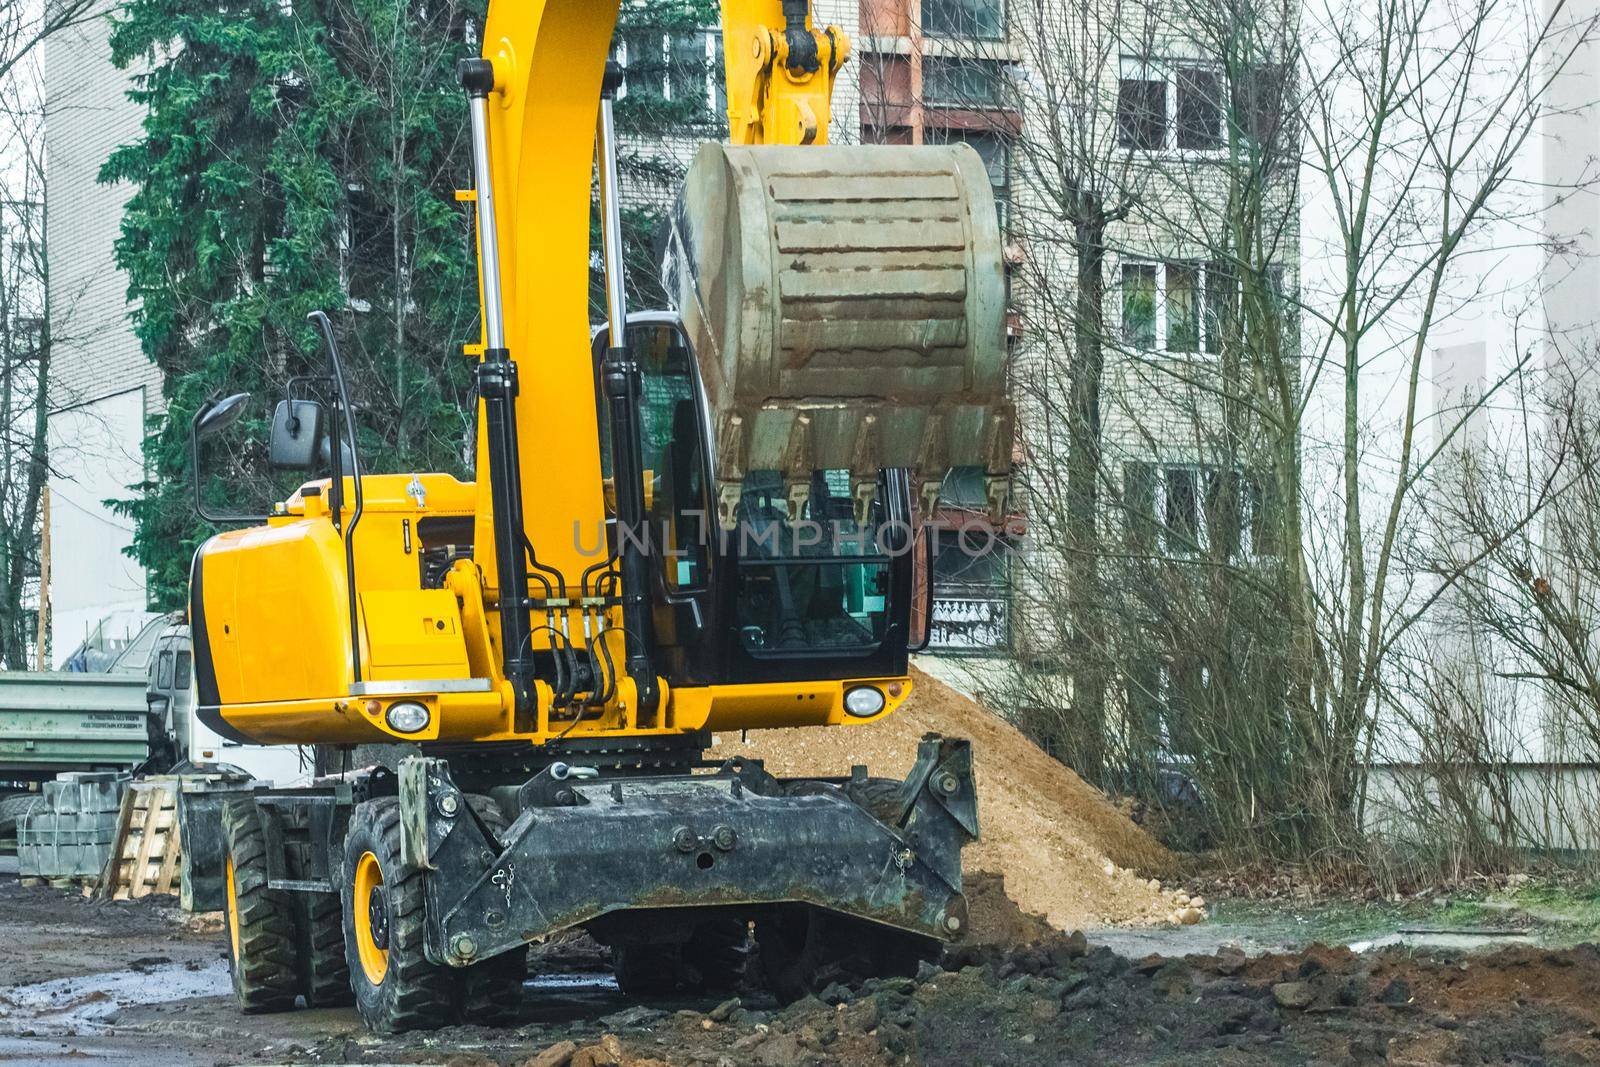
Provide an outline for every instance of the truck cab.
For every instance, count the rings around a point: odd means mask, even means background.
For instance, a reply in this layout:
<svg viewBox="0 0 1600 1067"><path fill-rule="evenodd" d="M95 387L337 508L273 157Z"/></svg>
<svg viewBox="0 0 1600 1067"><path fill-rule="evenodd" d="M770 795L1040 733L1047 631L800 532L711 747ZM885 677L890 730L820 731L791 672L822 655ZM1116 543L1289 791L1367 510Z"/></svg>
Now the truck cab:
<svg viewBox="0 0 1600 1067"><path fill-rule="evenodd" d="M173 762L180 767L185 763L198 767L226 766L244 771L256 778L282 785L309 775L309 757L303 770L298 746L268 746L247 744L222 737L199 719L195 712L194 676L190 626L175 614L162 630L150 652L147 674L146 699L153 731L170 741Z"/></svg>

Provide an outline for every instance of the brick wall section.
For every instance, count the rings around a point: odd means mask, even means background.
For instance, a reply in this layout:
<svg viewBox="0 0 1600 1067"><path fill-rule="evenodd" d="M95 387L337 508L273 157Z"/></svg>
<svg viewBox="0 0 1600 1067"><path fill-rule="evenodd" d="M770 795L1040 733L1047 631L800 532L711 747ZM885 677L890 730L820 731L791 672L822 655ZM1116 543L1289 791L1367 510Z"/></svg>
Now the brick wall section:
<svg viewBox="0 0 1600 1067"><path fill-rule="evenodd" d="M130 188L99 184L98 173L112 149L139 136L142 110L126 99L130 79L111 65L105 18L98 18L52 38L45 46L44 59L48 112L47 133L51 289L59 344L51 404L57 408L71 407L144 386L148 405L160 404L160 372L146 359L131 328L126 276L114 266L113 248Z"/></svg>

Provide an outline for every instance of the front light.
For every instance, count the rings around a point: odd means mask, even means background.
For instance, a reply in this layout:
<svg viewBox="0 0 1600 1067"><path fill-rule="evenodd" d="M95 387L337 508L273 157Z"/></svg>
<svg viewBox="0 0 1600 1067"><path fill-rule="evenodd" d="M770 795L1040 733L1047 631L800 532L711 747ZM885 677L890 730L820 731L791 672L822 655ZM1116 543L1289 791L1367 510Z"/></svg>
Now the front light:
<svg viewBox="0 0 1600 1067"><path fill-rule="evenodd" d="M400 702L391 705L386 712L386 721L391 729L400 733L416 733L428 727L430 715L426 705L413 702Z"/></svg>
<svg viewBox="0 0 1600 1067"><path fill-rule="evenodd" d="M885 697L878 688L870 686L858 686L848 690L844 697L844 705L846 712L855 717L868 718L879 714L885 708Z"/></svg>

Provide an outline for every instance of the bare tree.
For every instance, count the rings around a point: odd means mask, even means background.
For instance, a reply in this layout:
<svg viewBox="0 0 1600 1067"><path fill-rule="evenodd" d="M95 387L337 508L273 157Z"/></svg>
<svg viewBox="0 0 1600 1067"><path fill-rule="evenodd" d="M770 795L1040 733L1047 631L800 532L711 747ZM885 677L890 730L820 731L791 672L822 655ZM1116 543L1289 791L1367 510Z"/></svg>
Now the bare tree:
<svg viewBox="0 0 1600 1067"><path fill-rule="evenodd" d="M101 9L95 0L26 0L0 5L0 81L9 78L18 65L24 63L37 47L53 34L82 23L95 16Z"/></svg>
<svg viewBox="0 0 1600 1067"><path fill-rule="evenodd" d="M1110 1L1084 7L1012 6L1012 45L1026 53L1015 99L1024 116L1015 145L1014 229L1026 254L1012 277L1026 332L1018 359L1029 535L1015 594L1023 624L1014 663L977 683L1016 706L1063 758L1110 781L1164 762L1179 764L1208 797L1214 827L1232 844L1313 855L1359 847L1364 774L1385 717L1418 687L1407 644L1473 562L1441 571L1414 566L1445 456L1476 415L1529 373L1532 346L1499 353L1491 379L1460 409L1430 414L1419 401L1427 360L1464 312L1537 299L1537 278L1483 271L1482 253L1540 239L1539 192L1524 177L1532 137L1551 109L1551 87L1595 30L1592 21L1520 0L1477 0L1447 7L1416 0L1295 5L1247 0L1179 0L1123 8ZM1067 161L1088 157L1103 180L1098 237ZM1410 715L1445 702L1412 696Z"/></svg>
<svg viewBox="0 0 1600 1067"><path fill-rule="evenodd" d="M42 610L39 555L42 504L48 478L47 429L52 336L46 220L47 202L44 175L43 115L35 64L11 65L11 77L0 71L0 450L0 657L0 667L23 670L34 665L38 633L35 611Z"/></svg>

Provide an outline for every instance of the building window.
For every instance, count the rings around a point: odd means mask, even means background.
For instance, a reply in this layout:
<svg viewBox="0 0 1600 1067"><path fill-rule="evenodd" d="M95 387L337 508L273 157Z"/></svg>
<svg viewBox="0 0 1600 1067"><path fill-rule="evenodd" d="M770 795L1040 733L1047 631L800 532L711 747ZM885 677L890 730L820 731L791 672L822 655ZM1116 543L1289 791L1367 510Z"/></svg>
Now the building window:
<svg viewBox="0 0 1600 1067"><path fill-rule="evenodd" d="M996 61L950 56L928 56L922 61L923 96L926 103L968 108L991 107L1002 103L1002 65Z"/></svg>
<svg viewBox="0 0 1600 1067"><path fill-rule="evenodd" d="M1120 83L1118 102L1118 132L1120 146L1132 149L1157 150L1166 146L1167 87L1165 81L1146 77L1130 77L1125 74Z"/></svg>
<svg viewBox="0 0 1600 1067"><path fill-rule="evenodd" d="M1123 466L1123 534L1126 547L1138 553L1184 558L1209 553L1227 559L1268 557L1281 555L1281 517L1275 478L1269 473L1232 470L1201 464L1157 464L1133 462Z"/></svg>
<svg viewBox="0 0 1600 1067"><path fill-rule="evenodd" d="M1247 71L1244 77L1236 79L1233 87L1234 111L1238 117L1243 133L1263 149L1284 148L1277 144L1283 129L1285 111L1291 102L1287 100L1291 85L1286 66L1269 64L1255 67Z"/></svg>
<svg viewBox="0 0 1600 1067"><path fill-rule="evenodd" d="M1154 265L1130 263L1122 266L1122 321L1124 342L1134 349L1154 350L1158 343L1157 316L1158 304L1157 269Z"/></svg>
<svg viewBox="0 0 1600 1067"><path fill-rule="evenodd" d="M1223 263L1174 262L1159 264L1131 262L1121 265L1123 339L1126 345L1135 350L1219 354L1237 318L1238 282L1230 266Z"/></svg>
<svg viewBox="0 0 1600 1067"><path fill-rule="evenodd" d="M1223 76L1219 65L1190 62L1160 62L1123 56L1118 101L1118 143L1125 148L1152 151L1214 151L1223 146Z"/></svg>
<svg viewBox="0 0 1600 1067"><path fill-rule="evenodd" d="M1209 150L1219 148L1222 143L1222 76L1219 69L1199 66L1178 67L1174 75L1176 90L1174 96L1176 107L1175 122L1176 146L1181 149Z"/></svg>
<svg viewBox="0 0 1600 1067"><path fill-rule="evenodd" d="M980 39L993 40L1003 38L1005 29L1005 6L1002 0L923 0L921 7L922 32L928 36L967 39Z"/></svg>
<svg viewBox="0 0 1600 1067"><path fill-rule="evenodd" d="M627 99L631 93L635 102L653 99L684 105L693 117L716 117L726 112L726 92L723 75L722 40L720 30L699 30L664 32L656 30L634 30L623 34L614 49L614 58L623 68L623 78L616 99Z"/></svg>

